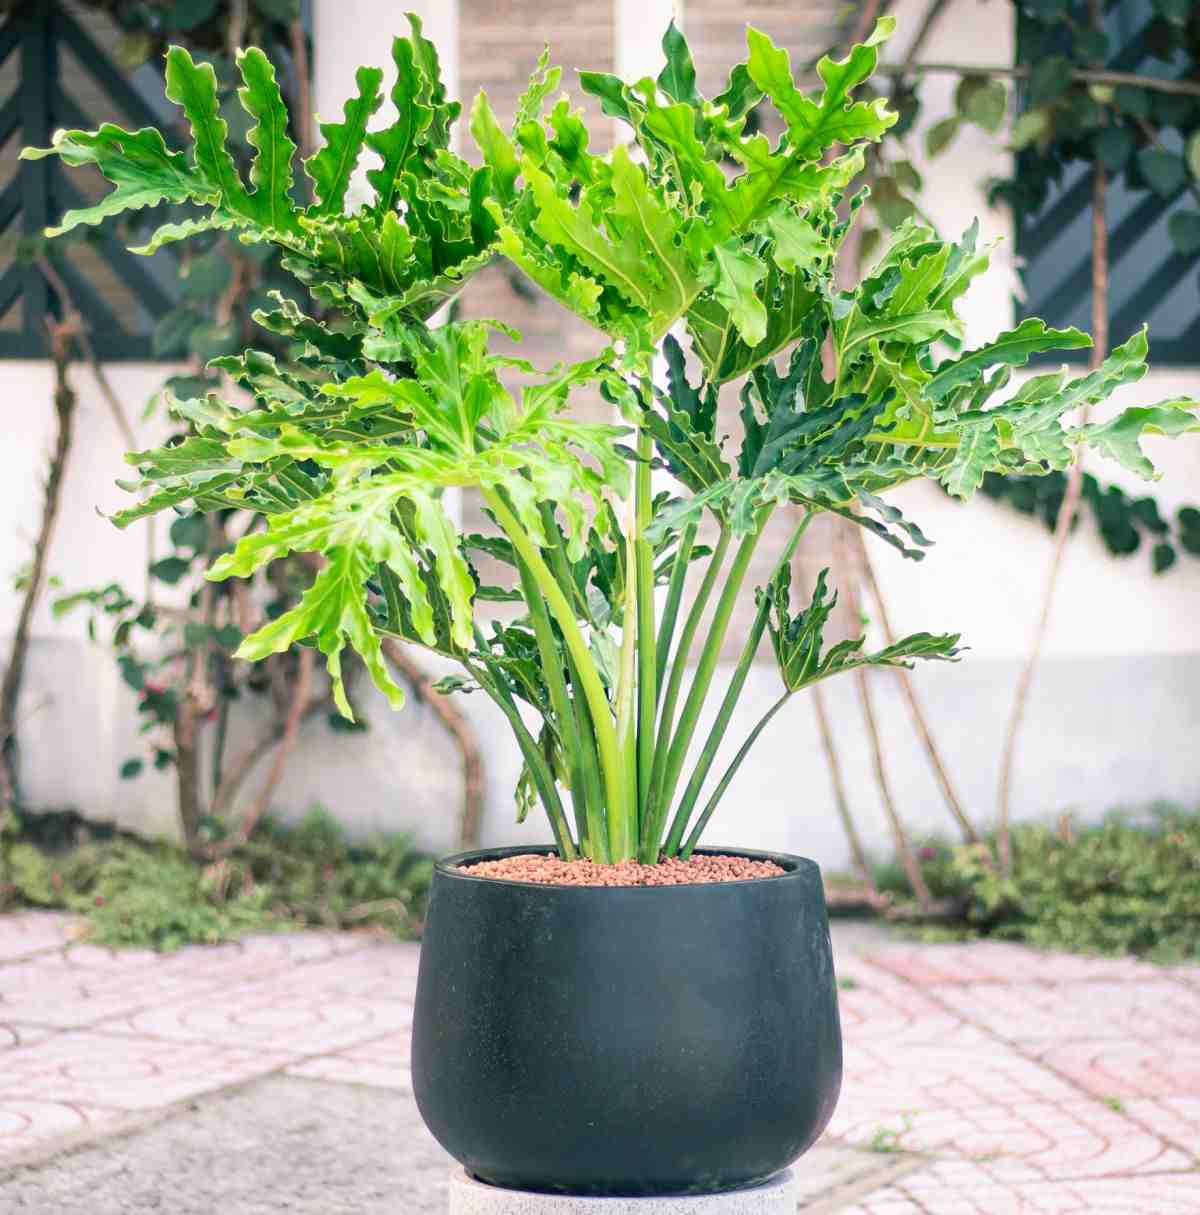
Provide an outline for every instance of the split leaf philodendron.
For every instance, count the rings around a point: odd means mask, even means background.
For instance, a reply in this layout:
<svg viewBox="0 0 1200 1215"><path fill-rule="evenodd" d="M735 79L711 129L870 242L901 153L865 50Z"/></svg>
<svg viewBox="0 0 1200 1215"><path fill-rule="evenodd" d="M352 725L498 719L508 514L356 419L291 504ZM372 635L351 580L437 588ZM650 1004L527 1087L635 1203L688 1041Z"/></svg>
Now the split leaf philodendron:
<svg viewBox="0 0 1200 1215"><path fill-rule="evenodd" d="M542 802L562 855L604 862L690 853L753 741L789 696L813 682L855 667L954 658L959 637L918 633L871 654L860 637L826 647L822 634L833 602L822 571L804 608L793 608L792 556L801 533L819 511L840 515L916 560L930 541L883 496L898 484L927 477L966 499L988 475L1064 469L1082 444L1150 477L1140 437L1200 429L1193 400L1141 405L1080 427L1067 419L1146 373L1147 336L1138 332L1088 375L1038 374L1006 392L1011 373L1039 353L1089 345L1087 335L1031 319L983 346L965 350L955 304L989 260L972 227L957 243L909 221L858 286L839 288L834 264L863 196L846 194L865 150L896 118L880 100L854 101L893 25L888 17L842 60L821 59L814 93L797 87L787 53L754 29L720 96L702 98L686 42L673 26L662 41L667 62L655 81L583 72L581 83L632 135L603 156L589 151L589 133L544 55L508 131L480 93L469 117L481 167L449 150L458 104L447 100L434 49L410 16L411 33L394 41L396 121L373 129L383 83L378 69L362 68L341 122L321 124L325 145L296 172L287 116L270 63L253 47L237 57L254 158L248 184L237 175L210 68L174 47L166 58L167 95L183 108L195 141L190 154L171 150L154 129L58 132L50 149L23 153L95 165L116 187L100 204L65 215L58 232L164 202L187 208L151 236L147 251L214 226L279 246L314 302L311 316L284 296L255 320L294 342L287 365L253 350L217 362L253 401L173 400L192 432L183 442L131 455L143 497L118 524L173 506L261 513L268 521L215 563L210 578L242 577L287 552L313 553L318 573L298 605L246 639L240 655L253 660L300 642L321 649L340 700L342 653L350 646L394 705L402 700L381 653L382 638L400 638L457 660L464 670L445 690L483 690L506 715L525 759L518 797ZM555 299L601 331L610 343L597 359L543 372L489 350L491 324L430 321L486 262L506 257ZM785 690L702 800L741 690L765 636L772 642ZM698 757L693 746L739 596L756 593L758 610ZM772 512L798 506L798 522L765 587L746 587L751 560ZM498 530L492 537L461 535L445 500L453 488L478 489ZM568 412L573 389L597 383L625 419L622 426L575 422ZM497 597L524 601L525 615L485 634L474 605ZM740 438L718 434L718 399L740 380ZM472 553L484 552L512 569L512 587L482 586ZM746 134L747 112L767 102L779 113L783 135ZM366 149L377 158L359 203L356 169ZM655 468L673 476L677 494L651 494ZM685 335L701 379L692 379L677 335ZM716 523L712 548L696 542L705 518ZM658 356L668 369L662 385L651 374ZM694 594L686 574L704 567Z"/></svg>

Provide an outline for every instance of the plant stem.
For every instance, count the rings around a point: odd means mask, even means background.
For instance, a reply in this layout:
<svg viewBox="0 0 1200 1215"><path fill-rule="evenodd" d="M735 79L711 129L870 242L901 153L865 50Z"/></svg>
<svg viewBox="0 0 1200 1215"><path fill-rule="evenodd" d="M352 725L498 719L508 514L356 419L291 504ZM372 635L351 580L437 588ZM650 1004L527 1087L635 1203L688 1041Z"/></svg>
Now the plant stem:
<svg viewBox="0 0 1200 1215"><path fill-rule="evenodd" d="M638 702L636 754L636 800L637 816L632 837L636 848L639 835L640 821L648 815L657 714L659 669L656 652L656 635L654 609L654 575L652 546L644 538L651 521L652 500L651 467L652 446L649 432L639 427L637 442L638 462L635 481L635 531L634 552L636 571L637 622ZM650 402L652 389L648 377L642 383L643 400Z"/></svg>
<svg viewBox="0 0 1200 1215"><path fill-rule="evenodd" d="M621 804L608 803L609 847L613 860L625 860L635 854L638 835L638 803L636 669L638 632L634 505L631 501L629 525L625 535L626 574L622 620L622 638L615 705L616 729L621 765Z"/></svg>
<svg viewBox="0 0 1200 1215"><path fill-rule="evenodd" d="M660 807L669 807L717 665L735 603L756 547L775 505L771 504L759 510L754 530L742 540L716 608L694 677L672 741L661 788L656 790ZM665 822L666 812L665 808L659 812Z"/></svg>
<svg viewBox="0 0 1200 1215"><path fill-rule="evenodd" d="M528 565L518 555L517 564L523 592L531 621L554 716L567 765L573 806L576 818L576 827L581 846L585 844L586 834L584 816L586 806L579 763L580 751L574 714L569 702L559 649L542 597Z"/></svg>
<svg viewBox="0 0 1200 1215"><path fill-rule="evenodd" d="M606 803L609 807L620 806L623 794L620 778L620 763L614 722L606 694L572 608L537 548L499 494L493 489L482 487L482 495L516 551L529 567L551 613L558 624L575 665L590 712L599 755L599 764L605 788Z"/></svg>
<svg viewBox="0 0 1200 1215"><path fill-rule="evenodd" d="M660 808L662 782L665 775L676 706L693 641L724 563L731 539L729 531L723 528L717 544L709 559L704 578L689 612L672 665L670 678L662 703L656 739L650 791L650 812L643 821L641 835L641 861L652 864L657 858L662 824L665 820L666 808Z"/></svg>
<svg viewBox="0 0 1200 1215"><path fill-rule="evenodd" d="M793 694L789 689L785 691L753 728L724 774L697 821L681 853L684 860L690 857L717 806L747 755L764 729L779 711L786 704Z"/></svg>
<svg viewBox="0 0 1200 1215"><path fill-rule="evenodd" d="M665 605L656 644L656 685L660 693L673 637L683 590L698 527L694 521L685 525L676 549Z"/></svg>
<svg viewBox="0 0 1200 1215"><path fill-rule="evenodd" d="M765 631L770 609L770 598L764 593L760 597L756 615L726 693L695 769L682 797L664 848L667 855L672 855L678 848L704 784L727 730ZM780 572L788 566L800 539L815 514L809 510L794 531L768 581L768 587ZM715 804L711 802L705 813L710 813Z"/></svg>
<svg viewBox="0 0 1200 1215"><path fill-rule="evenodd" d="M563 858L569 860L576 859L577 855L568 827L565 812L557 792L553 775L536 742L528 730L501 677L491 678L468 661L463 659L463 665L504 713L513 731L540 798L546 811L557 846Z"/></svg>

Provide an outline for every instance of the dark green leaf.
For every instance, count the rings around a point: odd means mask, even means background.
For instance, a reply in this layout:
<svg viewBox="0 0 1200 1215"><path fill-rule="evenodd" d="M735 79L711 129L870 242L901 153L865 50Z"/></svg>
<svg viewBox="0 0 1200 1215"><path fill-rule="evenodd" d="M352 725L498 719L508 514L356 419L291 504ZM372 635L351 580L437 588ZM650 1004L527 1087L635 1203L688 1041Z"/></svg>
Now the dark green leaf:
<svg viewBox="0 0 1200 1215"><path fill-rule="evenodd" d="M957 115L951 115L936 122L930 126L925 136L925 145L927 154L931 157L935 157L945 150L957 135L961 120Z"/></svg>
<svg viewBox="0 0 1200 1215"><path fill-rule="evenodd" d="M658 77L657 83L664 93L674 101L698 106L701 100L696 88L696 72L686 39L672 20L661 42L667 64Z"/></svg>
<svg viewBox="0 0 1200 1215"><path fill-rule="evenodd" d="M1187 180L1187 169L1182 159L1177 155L1152 147L1146 147L1138 153L1137 162L1140 173L1150 187L1163 198L1171 197L1184 186Z"/></svg>
<svg viewBox="0 0 1200 1215"><path fill-rule="evenodd" d="M1117 172L1124 168L1134 147L1134 140L1130 131L1123 126L1114 124L1100 130L1093 138L1093 147L1100 162L1111 172Z"/></svg>
<svg viewBox="0 0 1200 1215"><path fill-rule="evenodd" d="M177 584L190 568L191 561L174 555L161 559L150 565L149 571L153 577L167 584L172 585Z"/></svg>
<svg viewBox="0 0 1200 1215"><path fill-rule="evenodd" d="M1192 210L1190 211L1178 211L1172 214L1168 222L1168 229L1171 240L1178 252L1186 256L1191 256L1200 252L1200 211Z"/></svg>
<svg viewBox="0 0 1200 1215"><path fill-rule="evenodd" d="M122 763L119 770L119 777L126 780L134 778L141 774L144 768L144 761L139 758L131 758Z"/></svg>

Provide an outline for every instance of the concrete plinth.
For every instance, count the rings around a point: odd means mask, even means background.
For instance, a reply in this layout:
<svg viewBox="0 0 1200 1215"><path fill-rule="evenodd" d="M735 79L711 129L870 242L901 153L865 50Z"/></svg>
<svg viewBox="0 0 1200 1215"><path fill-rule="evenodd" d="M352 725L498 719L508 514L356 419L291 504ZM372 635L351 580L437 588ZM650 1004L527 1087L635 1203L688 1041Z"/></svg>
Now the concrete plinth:
<svg viewBox="0 0 1200 1215"><path fill-rule="evenodd" d="M792 1172L788 1170L767 1182L751 1188L717 1195L643 1198L627 1197L597 1198L554 1195L512 1190L487 1185L470 1178L460 1167L452 1172L449 1190L449 1215L795 1215L797 1200Z"/></svg>

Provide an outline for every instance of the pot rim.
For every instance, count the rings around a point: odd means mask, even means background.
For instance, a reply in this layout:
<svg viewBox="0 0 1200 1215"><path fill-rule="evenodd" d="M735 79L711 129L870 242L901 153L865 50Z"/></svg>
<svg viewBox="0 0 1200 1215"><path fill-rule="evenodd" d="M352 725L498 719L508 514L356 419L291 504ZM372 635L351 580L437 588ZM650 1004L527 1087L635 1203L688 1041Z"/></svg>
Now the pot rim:
<svg viewBox="0 0 1200 1215"><path fill-rule="evenodd" d="M755 861L772 861L784 869L785 873L758 878L658 886L636 885L610 886L588 886L531 882L464 873L457 867L463 864L527 854L554 854L557 850L553 843L468 850L444 857L435 862L434 869L444 879L473 883L487 883L508 887L549 892L591 892L626 897L630 895L676 893L708 888L752 887L764 882L773 883L788 879L801 880L814 876L820 881L820 866L812 859L793 854L714 845L697 848L694 852L705 855L731 855Z"/></svg>

